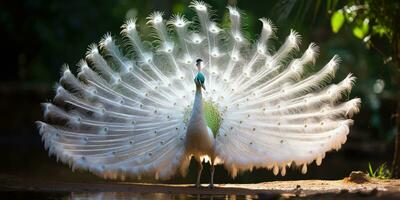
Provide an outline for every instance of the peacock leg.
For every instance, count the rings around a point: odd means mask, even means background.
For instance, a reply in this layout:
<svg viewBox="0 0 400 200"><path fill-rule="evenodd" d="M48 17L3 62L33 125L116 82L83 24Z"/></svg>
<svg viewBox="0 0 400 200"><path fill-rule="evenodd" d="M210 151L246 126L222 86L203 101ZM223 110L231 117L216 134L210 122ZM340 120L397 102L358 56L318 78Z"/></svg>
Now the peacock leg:
<svg viewBox="0 0 400 200"><path fill-rule="evenodd" d="M211 178L209 186L210 188L214 188L214 184L213 181L214 175L215 167L213 163L211 163Z"/></svg>
<svg viewBox="0 0 400 200"><path fill-rule="evenodd" d="M197 179L196 186L198 188L200 188L201 185L200 184L201 172L202 174L203 166L201 161L199 158L199 162L200 166L199 166Z"/></svg>

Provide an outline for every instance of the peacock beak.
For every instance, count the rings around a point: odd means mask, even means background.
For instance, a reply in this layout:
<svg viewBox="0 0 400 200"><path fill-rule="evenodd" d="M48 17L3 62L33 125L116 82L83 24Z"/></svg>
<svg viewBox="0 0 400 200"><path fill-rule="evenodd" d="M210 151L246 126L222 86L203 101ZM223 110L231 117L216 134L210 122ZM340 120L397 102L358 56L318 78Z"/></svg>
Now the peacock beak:
<svg viewBox="0 0 400 200"><path fill-rule="evenodd" d="M203 85L205 84L201 84L201 87L205 90L206 90L205 86Z"/></svg>

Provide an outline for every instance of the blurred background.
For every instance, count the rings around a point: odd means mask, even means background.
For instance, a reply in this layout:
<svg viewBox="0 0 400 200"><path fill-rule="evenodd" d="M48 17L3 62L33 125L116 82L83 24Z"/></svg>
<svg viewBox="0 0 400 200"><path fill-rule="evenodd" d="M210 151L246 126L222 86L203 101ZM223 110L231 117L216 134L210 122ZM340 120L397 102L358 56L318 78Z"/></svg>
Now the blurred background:
<svg viewBox="0 0 400 200"><path fill-rule="evenodd" d="M305 50L310 42L316 42L320 47L320 54L315 69L319 69L336 54L340 56L342 60L335 82L341 80L351 71L357 78L357 82L349 98L358 97L362 99L361 112L355 116L355 124L351 129L347 142L338 152L328 153L321 167L312 164L306 175L302 175L298 169L290 169L285 177L274 176L271 171L260 169L240 174L236 179L231 179L222 166L216 168L216 183L228 182L249 183L276 180L315 179L341 179L354 170L368 171L368 162L374 169L386 162L390 168L394 155L394 144L396 133L396 114L397 103L400 99L399 82L398 52L393 47L394 35L398 35L395 25L393 13L399 10L399 2L381 0L382 5L376 5L371 1L312 0L308 1L294 0L273 1L257 0L248 1L242 0L205 0L215 11L214 19L223 24L229 23L226 5L235 5L243 11L246 36L250 39L255 39L261 29L260 17L270 18L278 28L277 39L273 44L277 49L293 28L302 35L301 51ZM67 63L74 72L75 64L83 57L89 44L98 42L103 35L108 32L119 37L120 27L126 19L137 17L139 25L144 26L146 17L153 11L164 11L166 18L177 12L185 14L188 19L194 16L194 11L188 8L189 0L146 0L81 1L59 0L16 0L0 2L0 36L1 40L0 87L0 175L70 181L101 180L87 172L72 172L65 164L57 163L55 157L48 157L34 124L35 120L42 120L40 103L50 101L54 95L53 87L59 78L62 64ZM192 162L189 175L185 178L178 176L167 182L182 183L191 183L195 182L196 165ZM202 179L205 183L209 178L209 166L206 166ZM372 13L371 7L379 10ZM142 33L146 39L146 29ZM376 16L380 12L385 16Z"/></svg>

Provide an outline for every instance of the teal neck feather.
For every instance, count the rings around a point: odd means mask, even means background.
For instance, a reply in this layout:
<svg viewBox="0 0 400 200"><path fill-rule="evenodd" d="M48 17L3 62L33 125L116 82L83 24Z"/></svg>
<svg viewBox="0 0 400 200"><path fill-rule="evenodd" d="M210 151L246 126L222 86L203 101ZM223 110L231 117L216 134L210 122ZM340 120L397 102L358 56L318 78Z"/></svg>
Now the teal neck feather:
<svg viewBox="0 0 400 200"><path fill-rule="evenodd" d="M205 77L203 73L202 72L198 72L195 78L196 79L200 82L198 83L204 84L205 80Z"/></svg>

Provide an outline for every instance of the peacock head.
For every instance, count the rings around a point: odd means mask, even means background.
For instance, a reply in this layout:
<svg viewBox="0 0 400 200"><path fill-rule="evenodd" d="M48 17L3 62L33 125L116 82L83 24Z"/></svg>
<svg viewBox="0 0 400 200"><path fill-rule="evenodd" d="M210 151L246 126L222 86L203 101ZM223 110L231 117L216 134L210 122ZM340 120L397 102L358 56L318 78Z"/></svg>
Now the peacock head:
<svg viewBox="0 0 400 200"><path fill-rule="evenodd" d="M202 68L201 63L202 63L202 59L197 59L196 62L196 66L198 70L198 72L194 80L195 83L197 87L201 87L205 90L206 90L205 87L204 82L205 84L205 77L203 73L201 72Z"/></svg>

